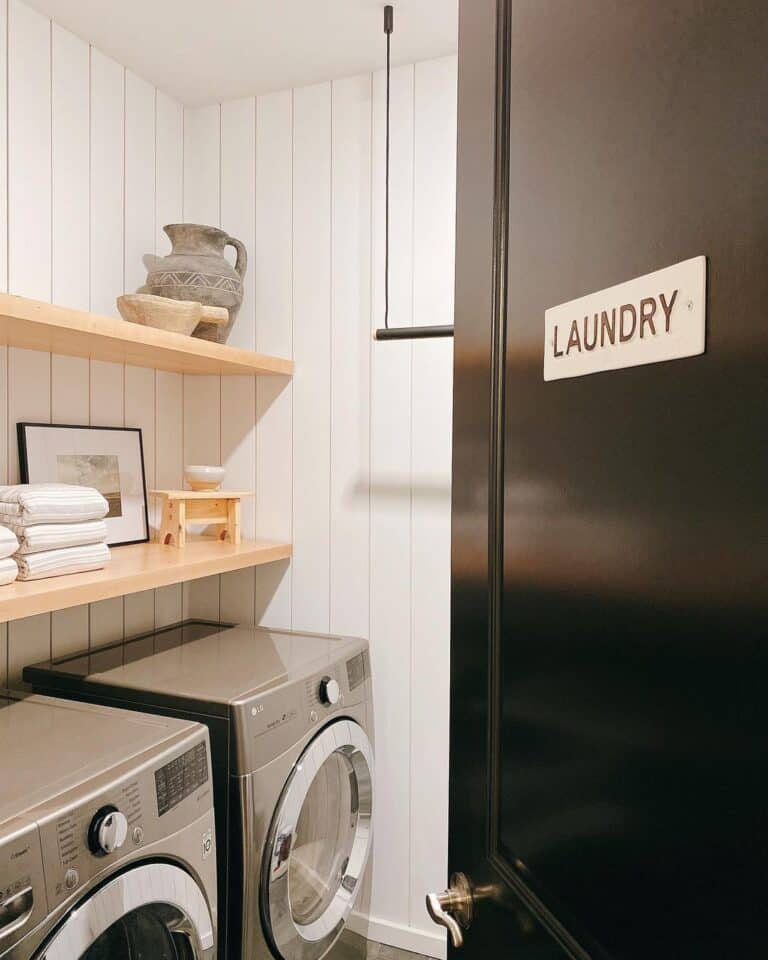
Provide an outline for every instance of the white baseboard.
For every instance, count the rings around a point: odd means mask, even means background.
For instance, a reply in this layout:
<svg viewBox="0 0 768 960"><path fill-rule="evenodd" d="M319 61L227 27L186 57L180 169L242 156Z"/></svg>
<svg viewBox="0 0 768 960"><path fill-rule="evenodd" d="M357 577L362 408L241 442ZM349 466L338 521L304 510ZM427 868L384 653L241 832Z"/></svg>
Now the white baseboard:
<svg viewBox="0 0 768 960"><path fill-rule="evenodd" d="M429 957L445 960L447 951L445 932L440 929L426 931L354 912L348 922L349 929L374 941Z"/></svg>

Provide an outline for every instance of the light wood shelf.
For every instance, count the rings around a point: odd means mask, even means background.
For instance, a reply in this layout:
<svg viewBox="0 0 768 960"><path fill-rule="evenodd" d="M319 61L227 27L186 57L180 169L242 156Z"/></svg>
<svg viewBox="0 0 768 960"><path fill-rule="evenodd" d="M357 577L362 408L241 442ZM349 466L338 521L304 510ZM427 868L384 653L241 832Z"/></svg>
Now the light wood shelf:
<svg viewBox="0 0 768 960"><path fill-rule="evenodd" d="M273 357L107 317L8 294L0 294L0 343L13 346L65 355L116 362L186 374L207 375L292 375L293 361Z"/></svg>
<svg viewBox="0 0 768 960"><path fill-rule="evenodd" d="M244 541L237 545L203 538L189 541L184 549L154 543L124 546L111 549L112 558L106 569L34 581L18 581L0 588L0 623L102 600L289 558L291 554L291 544L281 543Z"/></svg>

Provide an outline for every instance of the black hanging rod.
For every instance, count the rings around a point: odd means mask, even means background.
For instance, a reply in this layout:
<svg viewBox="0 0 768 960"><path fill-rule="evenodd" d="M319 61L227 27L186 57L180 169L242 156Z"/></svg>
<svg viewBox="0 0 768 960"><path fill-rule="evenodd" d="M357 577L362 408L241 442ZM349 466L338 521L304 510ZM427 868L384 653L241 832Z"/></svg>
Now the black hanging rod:
<svg viewBox="0 0 768 960"><path fill-rule="evenodd" d="M384 327L375 330L373 338L377 341L389 341L446 337L453 337L454 333L453 325L399 327L389 327L389 203L390 199L389 184L390 160L390 39L393 29L393 5L385 5L384 10L384 32L386 36L386 118L385 141L385 252L384 275Z"/></svg>
<svg viewBox="0 0 768 960"><path fill-rule="evenodd" d="M441 324L441 325L426 326L394 327L379 328L375 330L374 339L378 341L405 340L450 337L454 336L454 325Z"/></svg>

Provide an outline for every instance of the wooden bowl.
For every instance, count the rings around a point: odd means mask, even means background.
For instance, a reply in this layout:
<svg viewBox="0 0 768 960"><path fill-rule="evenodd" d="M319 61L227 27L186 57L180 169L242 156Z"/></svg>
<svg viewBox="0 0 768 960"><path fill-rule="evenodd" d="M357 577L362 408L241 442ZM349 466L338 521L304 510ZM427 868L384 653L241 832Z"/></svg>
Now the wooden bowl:
<svg viewBox="0 0 768 960"><path fill-rule="evenodd" d="M197 302L176 300L142 293L124 295L117 298L118 310L125 321L156 328L179 334L190 336L201 321L208 323L220 324L228 322L228 312L225 308L205 306Z"/></svg>

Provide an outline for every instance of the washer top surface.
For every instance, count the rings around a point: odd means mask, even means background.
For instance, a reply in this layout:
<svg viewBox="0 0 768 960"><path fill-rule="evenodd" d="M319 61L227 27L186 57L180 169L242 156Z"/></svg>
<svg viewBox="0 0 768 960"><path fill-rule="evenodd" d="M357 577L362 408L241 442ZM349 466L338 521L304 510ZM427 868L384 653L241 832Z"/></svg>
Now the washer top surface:
<svg viewBox="0 0 768 960"><path fill-rule="evenodd" d="M171 628L105 651L99 651L35 666L25 677L32 680L38 670L52 672L76 684L152 693L173 699L212 704L235 705L259 693L309 676L323 667L344 660L367 647L363 640L241 626L230 627L192 622L188 629Z"/></svg>
<svg viewBox="0 0 768 960"><path fill-rule="evenodd" d="M87 782L151 748L158 747L194 726L191 722L40 696L30 696L20 700L1 700L0 724L0 824Z"/></svg>

